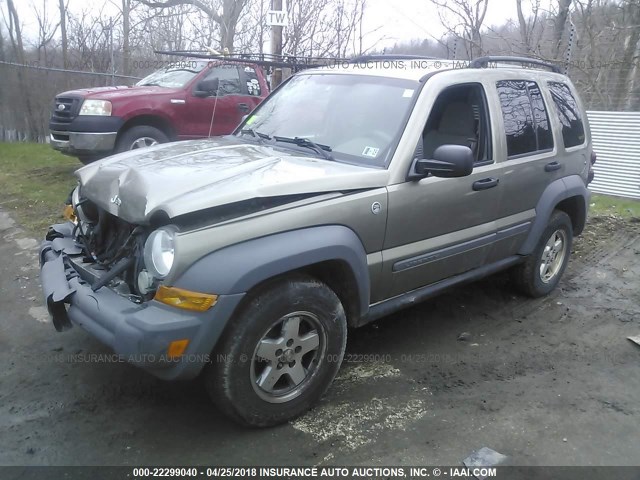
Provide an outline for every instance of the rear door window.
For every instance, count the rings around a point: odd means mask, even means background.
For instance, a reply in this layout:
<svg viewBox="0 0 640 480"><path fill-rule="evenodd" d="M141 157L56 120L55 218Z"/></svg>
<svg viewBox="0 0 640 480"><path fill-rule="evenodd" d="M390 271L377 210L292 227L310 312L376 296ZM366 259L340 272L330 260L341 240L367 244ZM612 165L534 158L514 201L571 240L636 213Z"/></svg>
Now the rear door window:
<svg viewBox="0 0 640 480"><path fill-rule="evenodd" d="M498 81L496 85L500 101L504 122L507 145L507 155L511 157L547 151L553 149L553 137L546 108L538 85L534 82L521 80Z"/></svg>
<svg viewBox="0 0 640 480"><path fill-rule="evenodd" d="M237 65L224 64L213 67L206 77L208 79L217 77L219 80L218 96L233 95L238 95L242 93L240 82L240 78Z"/></svg>
<svg viewBox="0 0 640 480"><path fill-rule="evenodd" d="M249 66L241 67L242 71L242 89L244 94L255 96L261 96L261 88L257 72L253 67Z"/></svg>
<svg viewBox="0 0 640 480"><path fill-rule="evenodd" d="M562 134L565 148L581 145L585 142L585 135L584 126L581 114L575 98L572 94L570 88L566 84L558 82L549 82L548 86L562 127Z"/></svg>

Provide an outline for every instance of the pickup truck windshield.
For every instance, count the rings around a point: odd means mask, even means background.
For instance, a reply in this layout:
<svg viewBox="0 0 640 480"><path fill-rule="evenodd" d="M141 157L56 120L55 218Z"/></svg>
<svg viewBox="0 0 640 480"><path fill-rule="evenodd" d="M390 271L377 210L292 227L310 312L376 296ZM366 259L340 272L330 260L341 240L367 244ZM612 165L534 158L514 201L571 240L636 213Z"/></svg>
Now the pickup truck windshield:
<svg viewBox="0 0 640 480"><path fill-rule="evenodd" d="M190 81L207 66L207 62L186 60L181 62L176 62L163 69L158 70L144 78L135 85L140 86L157 86L169 88L180 88L184 86Z"/></svg>
<svg viewBox="0 0 640 480"><path fill-rule="evenodd" d="M241 127L246 132L248 128L255 133L254 139L259 135L283 146L291 146L292 142L279 142L277 137L292 139L306 139L330 149L334 160L380 167L385 167L412 107L412 100L418 89L419 83L411 80L360 75L310 73L296 76L261 104Z"/></svg>

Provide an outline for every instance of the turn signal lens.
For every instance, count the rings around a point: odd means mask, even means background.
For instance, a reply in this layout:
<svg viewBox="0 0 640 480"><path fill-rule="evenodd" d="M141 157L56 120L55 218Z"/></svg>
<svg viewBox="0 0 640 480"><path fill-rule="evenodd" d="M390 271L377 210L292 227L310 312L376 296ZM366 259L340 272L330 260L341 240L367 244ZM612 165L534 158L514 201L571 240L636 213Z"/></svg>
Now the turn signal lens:
<svg viewBox="0 0 640 480"><path fill-rule="evenodd" d="M168 358L173 359L177 358L182 356L187 347L189 343L189 339L183 339L177 340L171 342L167 350L167 354Z"/></svg>
<svg viewBox="0 0 640 480"><path fill-rule="evenodd" d="M66 205L63 211L63 217L64 219L72 222L75 223L77 222L77 218L76 216L72 205Z"/></svg>
<svg viewBox="0 0 640 480"><path fill-rule="evenodd" d="M154 299L162 303L182 309L196 311L205 311L212 307L217 301L218 296L216 295L194 292L179 288L165 286L161 285L157 290Z"/></svg>

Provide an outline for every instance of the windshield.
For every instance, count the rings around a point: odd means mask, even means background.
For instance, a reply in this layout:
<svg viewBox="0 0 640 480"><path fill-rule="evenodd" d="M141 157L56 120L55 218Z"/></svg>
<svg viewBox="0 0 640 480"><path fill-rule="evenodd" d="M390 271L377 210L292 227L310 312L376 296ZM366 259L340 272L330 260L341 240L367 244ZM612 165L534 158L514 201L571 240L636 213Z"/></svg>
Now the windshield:
<svg viewBox="0 0 640 480"><path fill-rule="evenodd" d="M171 88L180 88L184 86L208 65L206 61L185 60L172 63L167 67L159 70L151 74L144 78L135 85L140 86L157 86Z"/></svg>
<svg viewBox="0 0 640 480"><path fill-rule="evenodd" d="M246 121L238 135L249 129L255 133L254 138L270 136L274 142L283 143L278 137L290 139L306 139L330 149L334 160L382 167L386 165L412 105L412 99L419 85L416 81L360 75L330 74L307 74L297 75L265 101Z"/></svg>

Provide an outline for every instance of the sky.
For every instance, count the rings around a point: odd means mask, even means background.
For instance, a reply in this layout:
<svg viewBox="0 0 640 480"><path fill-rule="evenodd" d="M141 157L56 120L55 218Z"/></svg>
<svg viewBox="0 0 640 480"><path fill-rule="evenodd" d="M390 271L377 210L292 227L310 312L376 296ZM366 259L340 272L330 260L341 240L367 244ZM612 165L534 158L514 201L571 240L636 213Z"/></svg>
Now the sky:
<svg viewBox="0 0 640 480"><path fill-rule="evenodd" d="M365 31L376 31L365 37L365 44L376 44L376 48L389 47L399 42L407 42L413 39L440 38L444 31L436 10L429 0L367 0L367 8L365 12ZM23 24L26 36L36 36L36 23L33 11L33 5L41 6L45 2L49 12L53 19L57 14L57 0L15 0ZM485 26L504 24L507 20L516 18L516 0L489 0L489 5L485 22ZM70 10L77 11L93 4L97 6L107 3L103 0L68 0ZM549 4L551 0L543 0L543 4ZM112 11L117 12L116 6ZM525 0L524 5L529 3Z"/></svg>
<svg viewBox="0 0 640 480"><path fill-rule="evenodd" d="M370 37L380 38L384 34L385 38L377 46L392 46L397 42L428 38L440 38L445 30L441 23L440 19L436 10L429 0L367 0L367 9L365 15L367 30L372 30L380 26L382 28ZM503 24L509 19L517 18L516 0L490 0L485 21L486 26Z"/></svg>

